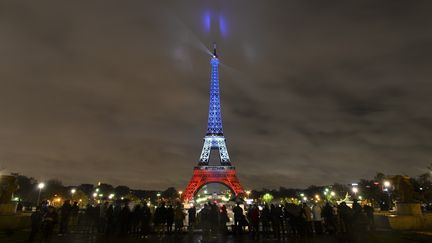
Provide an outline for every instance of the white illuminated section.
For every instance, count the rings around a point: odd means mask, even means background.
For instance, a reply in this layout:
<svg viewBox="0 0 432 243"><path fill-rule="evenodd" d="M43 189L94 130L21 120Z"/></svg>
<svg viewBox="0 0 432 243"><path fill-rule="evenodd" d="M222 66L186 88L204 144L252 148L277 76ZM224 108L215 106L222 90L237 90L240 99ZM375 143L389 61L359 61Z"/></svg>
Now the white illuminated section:
<svg viewBox="0 0 432 243"><path fill-rule="evenodd" d="M210 155L212 149L218 149L222 165L223 164L230 164L230 160L227 149L225 141L225 138L222 136L206 136L204 139L204 143L202 151L200 158L200 163L207 164L208 164Z"/></svg>

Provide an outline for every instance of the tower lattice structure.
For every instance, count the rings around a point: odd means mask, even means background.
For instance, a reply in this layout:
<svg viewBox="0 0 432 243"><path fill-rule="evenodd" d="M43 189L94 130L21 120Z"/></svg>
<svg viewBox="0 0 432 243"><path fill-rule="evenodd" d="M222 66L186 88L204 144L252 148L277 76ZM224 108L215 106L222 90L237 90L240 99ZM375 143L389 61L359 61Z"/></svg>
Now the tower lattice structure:
<svg viewBox="0 0 432 243"><path fill-rule="evenodd" d="M213 56L210 61L211 67L210 97L207 130L206 136L204 138L204 142L198 165L194 168L193 175L183 195L183 199L187 201L192 199L197 191L203 186L210 183L220 183L225 185L229 188L237 195L244 192L244 191L236 175L235 167L231 165L231 163L226 144L226 140L223 133L220 98L219 79L219 74L218 70L219 66L219 60L216 51L216 46L214 46ZM210 164L211 155L213 150L218 150L220 164L216 165Z"/></svg>

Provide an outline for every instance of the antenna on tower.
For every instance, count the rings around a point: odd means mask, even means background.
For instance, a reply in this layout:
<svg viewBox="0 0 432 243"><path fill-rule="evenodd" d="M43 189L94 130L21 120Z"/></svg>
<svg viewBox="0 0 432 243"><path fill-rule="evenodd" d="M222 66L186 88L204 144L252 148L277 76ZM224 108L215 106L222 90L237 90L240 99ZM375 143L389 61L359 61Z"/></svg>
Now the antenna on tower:
<svg viewBox="0 0 432 243"><path fill-rule="evenodd" d="M213 55L214 57L218 57L216 51L216 42L214 42L213 45Z"/></svg>

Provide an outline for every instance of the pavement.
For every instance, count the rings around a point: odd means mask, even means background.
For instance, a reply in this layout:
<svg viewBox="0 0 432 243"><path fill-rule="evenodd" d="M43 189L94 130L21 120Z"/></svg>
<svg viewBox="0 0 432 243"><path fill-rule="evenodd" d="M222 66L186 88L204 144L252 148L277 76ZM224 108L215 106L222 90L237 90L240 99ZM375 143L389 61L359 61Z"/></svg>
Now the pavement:
<svg viewBox="0 0 432 243"><path fill-rule="evenodd" d="M67 234L62 236L58 235L54 235L50 243L139 243L189 243L234 243L239 242L243 243L264 242L284 242L307 243L336 243L341 242L370 243L407 243L414 242L418 243L425 242L432 242L432 236L431 232L409 232L387 231L377 231L373 232L366 232L350 235L343 234L331 235L317 235L305 237L306 236L289 236L288 238L279 240L266 238L252 239L249 235L245 234L237 236L231 235L221 236L223 235L217 235L210 237L203 238L202 234L198 233L177 235L170 235L162 237L155 235L151 235L147 238L135 238L130 236L124 237L108 237L102 234L90 234L75 232ZM9 234L4 233L0 233L0 243L22 243L27 242L29 231L17 231ZM34 242L41 242L40 239Z"/></svg>

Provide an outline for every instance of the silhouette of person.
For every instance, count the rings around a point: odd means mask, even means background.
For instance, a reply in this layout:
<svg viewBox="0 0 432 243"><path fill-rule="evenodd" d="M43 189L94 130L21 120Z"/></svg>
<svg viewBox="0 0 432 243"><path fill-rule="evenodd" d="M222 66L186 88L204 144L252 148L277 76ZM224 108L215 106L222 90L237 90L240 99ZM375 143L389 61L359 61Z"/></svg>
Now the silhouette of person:
<svg viewBox="0 0 432 243"><path fill-rule="evenodd" d="M270 209L272 226L273 230L274 237L278 239L279 240L281 239L280 224L282 213L282 212L279 206L275 206L274 204L271 204Z"/></svg>
<svg viewBox="0 0 432 243"><path fill-rule="evenodd" d="M197 207L193 206L192 207L188 209L188 218L189 230L192 231L194 230L196 221L196 208Z"/></svg>
<svg viewBox="0 0 432 243"><path fill-rule="evenodd" d="M166 210L166 218L167 228L167 232L169 235L172 231L172 227L174 222L174 210L172 206L173 205L169 205L167 209Z"/></svg>
<svg viewBox="0 0 432 243"><path fill-rule="evenodd" d="M262 225L262 229L265 236L268 237L270 230L270 223L271 219L270 210L268 206L268 204L265 204L261 212L260 218L261 218Z"/></svg>
<svg viewBox="0 0 432 243"><path fill-rule="evenodd" d="M151 214L150 208L148 207L146 202L145 201L141 210L141 215L140 219L141 227L141 235L145 237L147 237L150 232L150 224L152 215Z"/></svg>
<svg viewBox="0 0 432 243"><path fill-rule="evenodd" d="M72 207L70 203L70 200L65 200L64 204L61 206L60 211L60 228L59 235L63 235L63 234L67 233L68 229L68 225L69 223L72 210Z"/></svg>
<svg viewBox="0 0 432 243"><path fill-rule="evenodd" d="M235 233L241 233L242 222L244 217L243 213L243 209L240 207L240 203L237 203L235 207L233 208L234 218L234 228Z"/></svg>
<svg viewBox="0 0 432 243"><path fill-rule="evenodd" d="M33 242L35 238L40 230L42 225L43 215L40 209L40 207L37 207L35 213L34 211L31 215L31 232L29 238L29 242Z"/></svg>
<svg viewBox="0 0 432 243"><path fill-rule="evenodd" d="M185 215L182 204L178 203L174 211L174 215L175 231L176 233L180 233L182 230L184 223Z"/></svg>
<svg viewBox="0 0 432 243"><path fill-rule="evenodd" d="M258 239L259 237L259 224L260 220L259 215L259 210L257 205L252 205L254 206L249 207L248 215L249 223L249 230L253 239Z"/></svg>
<svg viewBox="0 0 432 243"><path fill-rule="evenodd" d="M75 201L72 206L71 209L71 221L74 226L76 226L78 223L79 209L78 202Z"/></svg>
<svg viewBox="0 0 432 243"><path fill-rule="evenodd" d="M230 221L228 215L227 209L225 205L222 205L220 209L219 224L220 231L224 234L226 234L228 230L227 227L227 223Z"/></svg>
<svg viewBox="0 0 432 243"><path fill-rule="evenodd" d="M121 236L126 236L130 229L130 225L131 213L128 203L125 203L122 209L121 210L119 217L120 235Z"/></svg>
<svg viewBox="0 0 432 243"><path fill-rule="evenodd" d="M325 224L327 232L331 234L335 232L336 228L335 221L335 219L333 211L333 207L327 202L323 208L322 207L321 215L324 219Z"/></svg>
<svg viewBox="0 0 432 243"><path fill-rule="evenodd" d="M54 207L52 206L48 206L47 211L43 217L42 225L42 241L46 243L48 243L50 242L52 237L53 231L55 224L57 224L58 220L58 215Z"/></svg>

